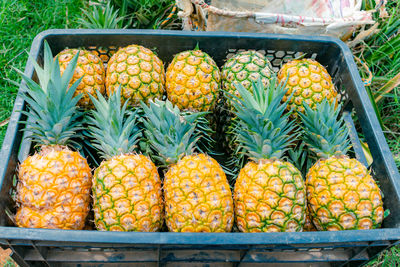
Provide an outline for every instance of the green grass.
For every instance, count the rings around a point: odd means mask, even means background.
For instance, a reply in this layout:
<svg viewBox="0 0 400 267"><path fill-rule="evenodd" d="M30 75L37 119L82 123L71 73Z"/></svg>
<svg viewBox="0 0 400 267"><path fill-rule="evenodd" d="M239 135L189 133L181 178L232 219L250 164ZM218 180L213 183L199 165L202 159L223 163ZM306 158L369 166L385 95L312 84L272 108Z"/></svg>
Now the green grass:
<svg viewBox="0 0 400 267"><path fill-rule="evenodd" d="M20 81L20 78L12 68L24 69L28 57L27 52L30 48L33 39L38 33L47 29L56 28L73 28L78 26L77 18L81 16L81 9L85 1L81 0L59 0L55 1L39 0L0 0L0 100L0 124L10 116L15 98L18 88L7 80ZM7 124L0 126L0 147L3 142Z"/></svg>
<svg viewBox="0 0 400 267"><path fill-rule="evenodd" d="M380 32L368 39L359 46L355 48L355 54L366 62L369 66L374 76L372 85L368 88L375 99L379 96L378 91L384 85L391 79L400 73L400 38L400 0L387 1L387 9L389 16L388 18L380 18L375 13L375 18L379 23ZM379 110L381 121L386 138L395 160L397 166L400 167L400 87L398 86L387 93L383 94L383 99L376 104L377 110ZM400 247L396 246L383 252L374 260L366 265L370 267L385 266L400 266ZM365 0L371 6L375 5L373 0ZM365 75L362 70L360 74Z"/></svg>
<svg viewBox="0 0 400 267"><path fill-rule="evenodd" d="M375 20L379 22L379 26L380 32L367 39L358 46L354 48L354 54L366 62L373 74L373 78L371 86L367 87L370 93L373 102L381 96L383 97L379 102L375 104L377 114L380 121L389 145L396 161L398 167L400 167L400 118L399 114L400 110L400 87L394 88L389 92L381 93L381 88L391 79L400 73L400 40L400 0L388 1L386 8L390 17L384 18L380 18L378 13L374 14ZM374 0L366 0L369 6L374 6ZM366 77L368 75L360 68L362 76Z"/></svg>
<svg viewBox="0 0 400 267"><path fill-rule="evenodd" d="M4 267L17 267L18 265L10 258L9 257L5 263Z"/></svg>
<svg viewBox="0 0 400 267"><path fill-rule="evenodd" d="M397 246L395 246L381 254L375 259L370 262L365 266L369 267L389 267L400 266L400 248Z"/></svg>
<svg viewBox="0 0 400 267"><path fill-rule="evenodd" d="M386 98L384 102L381 106L382 119L385 126L384 131L387 141L391 150L397 166L400 168L400 116L399 118L400 110L400 87L394 89L392 93L386 96Z"/></svg>
<svg viewBox="0 0 400 267"><path fill-rule="evenodd" d="M52 28L75 28L79 26L78 19L82 14L80 9L88 1L80 0L59 0L55 1L41 0L0 0L0 124L10 116L18 88L7 80L21 81L13 68L24 69L32 40L41 31ZM381 20L382 33L362 43L364 49L358 48L358 56L368 63L375 76L371 90L374 92L400 71L399 35L398 28L400 24L400 15L399 0L394 1L388 1L391 18L386 21ZM400 88L396 88L379 103L379 108L385 128L385 134L397 164L400 168L400 110ZM400 247L393 247L368 264L368 266L400 266ZM7 125L0 126L0 147L3 141Z"/></svg>

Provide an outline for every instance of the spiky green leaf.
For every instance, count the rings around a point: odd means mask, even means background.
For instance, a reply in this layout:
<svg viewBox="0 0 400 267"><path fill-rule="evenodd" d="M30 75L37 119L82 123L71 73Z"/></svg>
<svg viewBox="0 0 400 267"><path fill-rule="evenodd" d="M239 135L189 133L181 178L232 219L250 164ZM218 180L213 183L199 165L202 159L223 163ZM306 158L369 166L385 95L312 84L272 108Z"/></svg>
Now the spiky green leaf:
<svg viewBox="0 0 400 267"><path fill-rule="evenodd" d="M299 113L302 121L304 134L303 135L303 139L311 150L320 158L328 158L334 155L342 155L346 154L350 147L350 141L348 137L349 134L343 118L339 118L341 108L341 104L336 107L335 101L329 102L326 98L322 102L317 104L315 109L313 109L307 105L303 104L305 110L304 114Z"/></svg>
<svg viewBox="0 0 400 267"><path fill-rule="evenodd" d="M235 110L234 112L238 119L238 123L234 130L237 142L240 144L239 149L243 149L250 159L257 161L261 159L282 158L284 154L288 149L290 145L297 137L295 133L295 126L293 122L289 122L290 111L285 113L287 104L281 101L286 92L284 85L278 85L276 76L272 76L269 86L265 87L260 79L255 84L254 81L251 90L247 90L240 84L234 84L241 97L240 98L234 95L228 95L231 99Z"/></svg>
<svg viewBox="0 0 400 267"><path fill-rule="evenodd" d="M196 129L199 120L205 113L197 113L187 114L183 113L169 101L156 100L150 101L148 107L145 103L141 103L142 109L144 110L145 118L143 121L145 128L145 134L149 141L150 145L156 154L156 158L165 166L175 163L186 155L192 154L201 135Z"/></svg>
<svg viewBox="0 0 400 267"><path fill-rule="evenodd" d="M133 111L133 112L127 109L127 102L121 106L121 88L119 87L117 91L109 96L108 101L97 90L97 98L89 95L96 109L92 110L90 116L87 117L87 120L90 125L88 128L88 134L93 140L92 144L104 159L108 159L116 155L127 154L134 152L136 148L136 144L141 136L142 135L141 131L137 126L137 110Z"/></svg>
<svg viewBox="0 0 400 267"><path fill-rule="evenodd" d="M28 104L29 108L29 112L21 111L21 113L25 114L31 118L25 129L37 144L48 145L69 145L72 143L71 138L80 136L76 133L82 128L77 121L81 114L76 106L81 96L73 96L76 89L81 80L76 81L70 88L69 83L73 75L77 60L77 55L73 58L72 63L68 65L69 71L61 75L58 59L53 60L52 52L47 42L45 40L44 49L44 63L43 68L38 65L33 58L31 58L39 81L39 85L20 71L18 72L26 83L27 87L26 91L22 92L21 96Z"/></svg>

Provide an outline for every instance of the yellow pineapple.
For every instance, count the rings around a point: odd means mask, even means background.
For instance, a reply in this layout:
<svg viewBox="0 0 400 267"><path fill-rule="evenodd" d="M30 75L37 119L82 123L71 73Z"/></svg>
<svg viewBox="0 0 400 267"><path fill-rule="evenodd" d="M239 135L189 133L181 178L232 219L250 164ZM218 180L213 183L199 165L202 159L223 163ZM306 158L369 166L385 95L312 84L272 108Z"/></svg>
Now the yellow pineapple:
<svg viewBox="0 0 400 267"><path fill-rule="evenodd" d="M209 111L214 109L219 94L221 77L218 67L212 58L206 53L196 48L195 50L184 51L177 54L167 68L166 79L166 88L168 99L175 105L182 110L197 111Z"/></svg>
<svg viewBox="0 0 400 267"><path fill-rule="evenodd" d="M283 101L289 101L288 109L293 109L300 112L304 112L303 102L315 109L317 103L321 103L323 99L327 99L331 102L337 103L337 93L333 84L331 77L325 68L315 60L311 59L295 59L283 65L278 74L279 82L283 83L287 81L286 85L287 91ZM297 112L294 112L292 116L297 117ZM292 94L294 95L288 100Z"/></svg>
<svg viewBox="0 0 400 267"><path fill-rule="evenodd" d="M82 93L83 95L81 99L79 100L78 105L87 108L94 107L90 100L89 95L96 96L96 91L100 91L103 95L105 91L105 70L102 62L100 58L96 55L89 51L85 50L80 50L79 53L78 62L72 79L70 85L74 84L78 79L82 78L75 92L75 95ZM60 64L60 68L61 74L63 74L68 65L76 54L78 53L78 49L66 49L57 54Z"/></svg>
<svg viewBox="0 0 400 267"><path fill-rule="evenodd" d="M200 113L192 114L182 113L168 101L150 102L150 106L142 105L146 118L144 122L146 135L156 155L155 156L163 165L168 166L164 179L165 220L169 230L175 232L230 232L233 225L233 205L232 194L224 172L219 164L211 157L202 153L194 153L195 145L201 134L196 129L198 119L204 114Z"/></svg>
<svg viewBox="0 0 400 267"><path fill-rule="evenodd" d="M91 125L89 129L90 135L93 139L93 144L101 155L105 159L94 172L93 179L93 207L96 229L104 231L131 231L152 232L157 231L161 228L163 221L163 202L161 188L161 181L156 167L149 157L134 153L135 145L141 133L136 125L137 114L127 110L127 101L121 108L121 95L119 89L106 100L99 93L98 100L92 98L96 109L92 111L92 116L88 118Z"/></svg>
<svg viewBox="0 0 400 267"><path fill-rule="evenodd" d="M287 232L302 231L305 219L306 195L304 182L300 171L292 164L282 159L284 152L289 149L294 137L291 133L294 128L293 123L288 123L288 117L290 113L284 114L286 103L280 103L285 93L284 89L276 84L276 76L270 80L270 85L266 88L260 78L249 91L240 84L235 85L241 97L233 97L234 112L238 119L238 127L234 129L238 142L250 160L240 171L235 183L234 191L235 217L239 230L243 232Z"/></svg>
<svg viewBox="0 0 400 267"><path fill-rule="evenodd" d="M348 132L343 119L338 119L340 108L335 108L335 104L325 100L315 106L316 111L304 104L305 113L300 115L303 123L304 131L304 140L312 151L320 158L308 171L306 180L308 205L313 222L317 229L326 231L371 229L379 227L383 219L384 212L381 193L379 188L366 167L356 159L348 157L346 153L349 148Z"/></svg>
<svg viewBox="0 0 400 267"><path fill-rule="evenodd" d="M163 62L149 49L139 45L129 45L129 46L119 49L110 59L107 66L106 81L106 85L107 95L109 96L121 86L121 96L122 102L128 101L128 105L138 106L141 101L147 102L154 99L161 99L164 92L165 74Z"/></svg>
<svg viewBox="0 0 400 267"><path fill-rule="evenodd" d="M33 122L27 122L27 129L30 133L33 140L40 148L38 152L24 160L19 167L18 176L17 195L16 199L18 208L15 219L17 225L21 227L38 228L83 229L87 215L89 211L91 180L91 170L87 163L86 159L77 152L70 149L68 145L75 144L71 137L77 137L76 133L80 128L77 119L80 115L75 104L79 101L80 96L72 97L81 79L79 79L69 87L68 83L72 78L78 57L74 56L64 73L61 80L58 57L54 62L50 48L45 41L44 54L44 67L42 68L35 64L35 69L41 84L36 83L20 72L29 87L23 97L30 105L29 112L21 111L31 118ZM63 82L63 78L67 83Z"/></svg>

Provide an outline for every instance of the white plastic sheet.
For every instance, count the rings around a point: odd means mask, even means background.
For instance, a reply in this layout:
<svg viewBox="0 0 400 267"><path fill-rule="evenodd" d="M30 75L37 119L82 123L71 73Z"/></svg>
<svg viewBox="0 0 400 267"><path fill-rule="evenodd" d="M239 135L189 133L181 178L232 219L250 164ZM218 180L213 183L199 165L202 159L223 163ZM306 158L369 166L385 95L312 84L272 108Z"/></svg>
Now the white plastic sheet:
<svg viewBox="0 0 400 267"><path fill-rule="evenodd" d="M207 31L236 31L279 33L293 34L326 35L341 37L359 25L373 24L374 22L370 12L361 10L362 0L229 0L212 0L211 5L207 5L203 0L178 0L178 2L184 2L191 1L196 7L208 12L207 23Z"/></svg>

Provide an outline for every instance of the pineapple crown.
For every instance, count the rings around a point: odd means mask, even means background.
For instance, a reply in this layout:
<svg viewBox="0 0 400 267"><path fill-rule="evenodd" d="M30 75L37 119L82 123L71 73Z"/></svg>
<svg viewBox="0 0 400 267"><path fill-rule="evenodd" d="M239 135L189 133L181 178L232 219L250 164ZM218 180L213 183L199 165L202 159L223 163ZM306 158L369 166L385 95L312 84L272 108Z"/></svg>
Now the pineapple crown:
<svg viewBox="0 0 400 267"><path fill-rule="evenodd" d="M149 107L144 103L140 103L145 114L145 118L143 122L145 129L145 134L151 146L160 156L153 156L165 166L176 163L184 156L192 154L196 146L197 141L201 138L200 132L196 130L198 119L205 114L205 112L193 113L184 113L180 111L178 107L173 105L169 100L163 101L156 99L153 101L149 101Z"/></svg>
<svg viewBox="0 0 400 267"><path fill-rule="evenodd" d="M241 84L234 84L239 93L241 98L234 95L229 96L233 98L234 112L239 120L238 125L235 129L237 139L250 159L254 160L278 158L282 158L283 154L287 151L292 141L296 139L296 135L291 133L295 128L293 121L289 123L289 118L291 111L284 114L287 104L281 101L286 92L283 84L278 84L276 76L273 76L266 89L261 80L254 82L250 91L246 90Z"/></svg>
<svg viewBox="0 0 400 267"><path fill-rule="evenodd" d="M336 108L336 101L329 102L326 98L321 103L317 103L315 109L313 109L306 104L303 104L305 110L304 114L299 113L303 125L304 135L304 139L303 139L310 149L312 151L320 158L328 158L334 155L342 155L346 154L350 147L350 142L348 138L349 133L347 127L345 126L343 118L338 119L341 108L341 104Z"/></svg>
<svg viewBox="0 0 400 267"><path fill-rule="evenodd" d="M44 61L43 68L39 66L35 59L30 58L34 66L39 82L38 84L19 70L16 70L27 84L27 91L22 92L21 96L29 105L29 112L19 111L31 119L24 123L28 126L25 129L36 143L42 145L62 145L60 146L74 145L79 147L79 144L71 139L72 136L77 137L76 132L81 129L80 123L78 119L81 115L76 105L82 95L74 96L75 91L81 80L79 78L71 87L69 84L73 76L77 62L79 53L75 55L61 77L58 56L54 61L51 49L45 40L44 47Z"/></svg>
<svg viewBox="0 0 400 267"><path fill-rule="evenodd" d="M315 161L316 161L314 155L310 155L309 151L306 148L306 144L303 142L298 142L298 144L294 147L292 149L288 150L288 161L291 163L302 173L303 177L306 177L307 173L312 166Z"/></svg>
<svg viewBox="0 0 400 267"><path fill-rule="evenodd" d="M110 95L107 101L98 90L97 93L97 100L94 96L89 95L95 107L88 119L90 125L88 129L91 137L94 139L92 143L94 147L98 150L100 154L105 160L118 155L132 153L136 147L136 143L141 135L141 132L137 126L137 110L133 112L127 109L128 100L121 107L121 88L119 87L117 91Z"/></svg>

